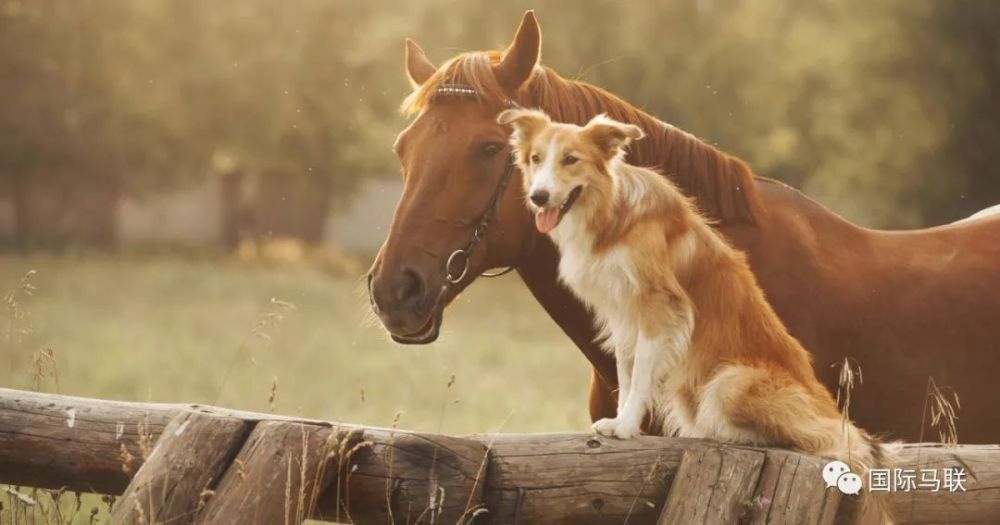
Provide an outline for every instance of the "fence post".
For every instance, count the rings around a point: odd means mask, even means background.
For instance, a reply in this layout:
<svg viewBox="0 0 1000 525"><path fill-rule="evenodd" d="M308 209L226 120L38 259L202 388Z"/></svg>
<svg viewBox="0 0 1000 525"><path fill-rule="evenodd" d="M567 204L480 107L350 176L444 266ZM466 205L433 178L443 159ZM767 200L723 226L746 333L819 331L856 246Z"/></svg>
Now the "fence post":
<svg viewBox="0 0 1000 525"><path fill-rule="evenodd" d="M339 436L330 426L286 421L261 421L256 426L219 482L211 498L193 522L198 525L243 523L250 524L298 524L313 513L319 495L329 483L330 477L326 475L326 469L340 448Z"/></svg>
<svg viewBox="0 0 1000 525"><path fill-rule="evenodd" d="M247 422L241 419L211 415L192 411L183 411L174 417L166 427L147 458L135 475L111 514L110 523L117 525L148 524L152 523L170 525L190 522L193 515L198 509L202 496L217 481L245 436L248 428Z"/></svg>
<svg viewBox="0 0 1000 525"><path fill-rule="evenodd" d="M685 452L670 490L666 503L658 521L658 525L690 524L738 523L745 519L764 461L764 452L757 450L711 444L699 444Z"/></svg>

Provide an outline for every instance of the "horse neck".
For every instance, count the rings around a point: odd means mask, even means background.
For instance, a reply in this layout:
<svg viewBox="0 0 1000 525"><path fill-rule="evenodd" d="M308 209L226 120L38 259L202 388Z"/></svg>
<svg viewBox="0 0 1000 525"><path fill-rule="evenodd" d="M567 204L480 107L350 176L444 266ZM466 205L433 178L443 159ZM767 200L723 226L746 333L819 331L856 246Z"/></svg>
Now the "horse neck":
<svg viewBox="0 0 1000 525"><path fill-rule="evenodd" d="M603 89L582 82L565 80L546 68L526 90L528 94L522 102L525 106L541 108L559 121L582 125L598 114L604 113L616 120L636 125L644 130L646 137L632 144L627 161L632 164L656 169L674 181L686 195L694 197L701 211L718 221L752 224L756 222L758 203L751 170L742 161L720 151L689 133L664 122L633 106Z"/></svg>

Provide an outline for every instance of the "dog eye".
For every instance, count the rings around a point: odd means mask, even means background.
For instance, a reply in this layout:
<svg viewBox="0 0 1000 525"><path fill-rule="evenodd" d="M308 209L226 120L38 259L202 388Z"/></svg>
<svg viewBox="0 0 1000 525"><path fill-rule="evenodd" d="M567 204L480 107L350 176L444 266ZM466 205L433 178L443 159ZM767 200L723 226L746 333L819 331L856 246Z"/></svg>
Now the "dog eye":
<svg viewBox="0 0 1000 525"><path fill-rule="evenodd" d="M540 162L540 156L537 154L532 154L530 158L531 163L536 163Z"/></svg>
<svg viewBox="0 0 1000 525"><path fill-rule="evenodd" d="M493 157L501 150L503 146L498 143L488 143L482 147L482 154L486 157Z"/></svg>
<svg viewBox="0 0 1000 525"><path fill-rule="evenodd" d="M570 166L578 162L579 159L576 157L571 155L567 155L562 161L563 166Z"/></svg>

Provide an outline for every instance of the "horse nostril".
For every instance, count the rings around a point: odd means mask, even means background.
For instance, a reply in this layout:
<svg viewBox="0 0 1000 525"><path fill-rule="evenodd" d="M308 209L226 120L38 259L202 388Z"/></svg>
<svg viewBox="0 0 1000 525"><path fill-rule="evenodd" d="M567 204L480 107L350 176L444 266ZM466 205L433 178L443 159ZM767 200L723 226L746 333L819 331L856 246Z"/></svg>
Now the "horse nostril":
<svg viewBox="0 0 1000 525"><path fill-rule="evenodd" d="M548 201L550 196L548 191L542 190L535 190L530 196L531 202L538 206L544 206Z"/></svg>
<svg viewBox="0 0 1000 525"><path fill-rule="evenodd" d="M397 299L402 303L408 305L413 305L423 298L425 290L425 286L423 278L416 271L411 268L404 268L402 272L399 289L398 288Z"/></svg>

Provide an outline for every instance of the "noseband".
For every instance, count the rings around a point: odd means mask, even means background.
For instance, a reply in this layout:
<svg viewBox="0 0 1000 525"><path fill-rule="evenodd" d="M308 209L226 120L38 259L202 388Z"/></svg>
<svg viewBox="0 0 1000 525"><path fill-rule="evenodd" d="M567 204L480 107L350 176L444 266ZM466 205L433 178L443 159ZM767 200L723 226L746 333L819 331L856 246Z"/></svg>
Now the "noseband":
<svg viewBox="0 0 1000 525"><path fill-rule="evenodd" d="M472 253L481 241L483 236L496 215L502 197L514 172L515 166L513 155L509 157L500 179L469 240L465 247L453 251L448 258L445 265L445 279L448 286L461 282L468 274ZM457 96L479 98L479 93L470 86L459 84L443 84L436 91L436 96ZM514 270L512 265L498 272L481 274L482 277L498 277ZM508 99L504 103L511 108L521 108L515 101Z"/></svg>

